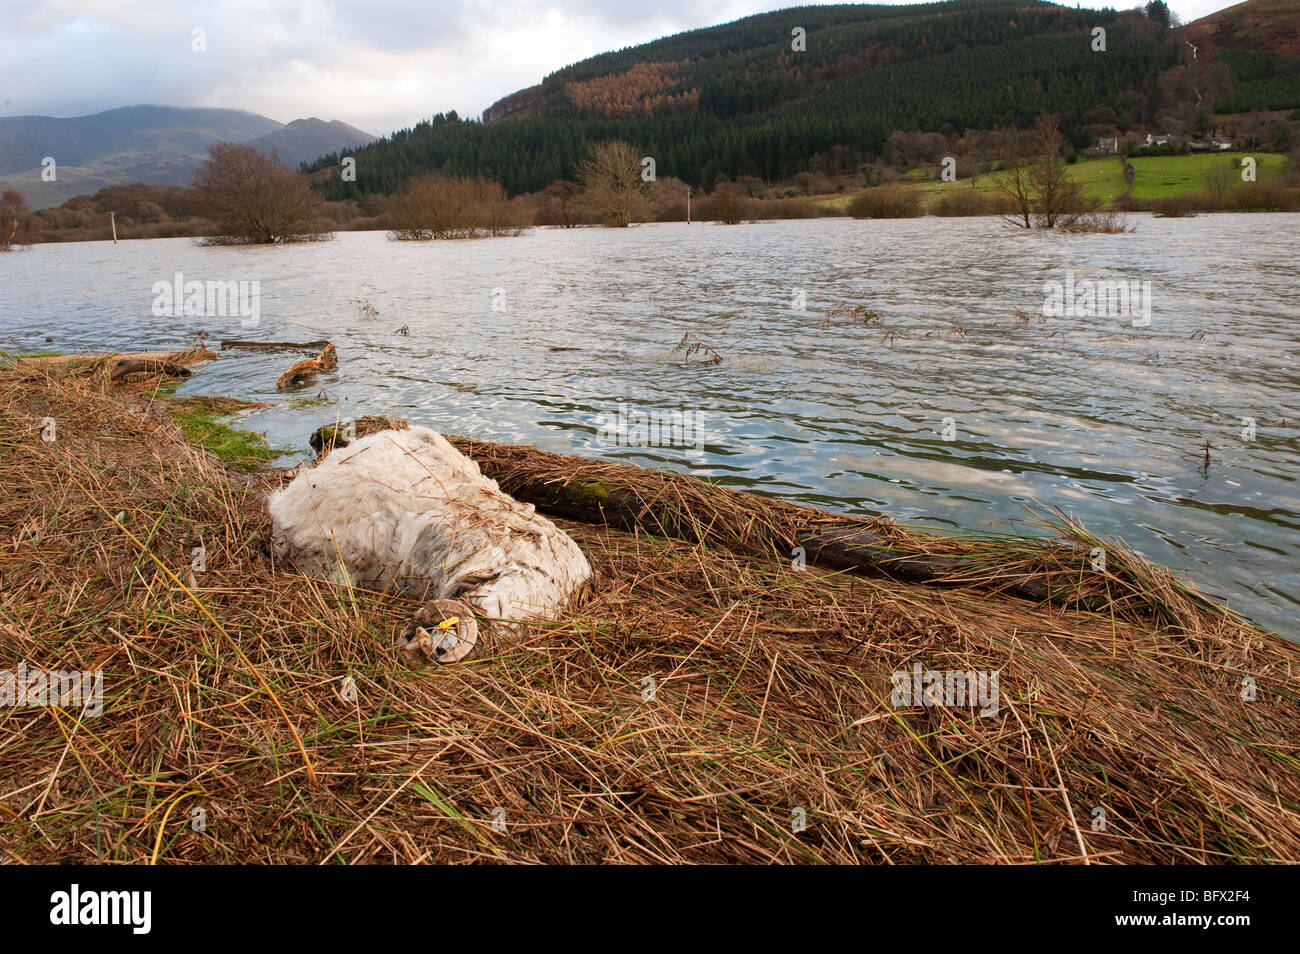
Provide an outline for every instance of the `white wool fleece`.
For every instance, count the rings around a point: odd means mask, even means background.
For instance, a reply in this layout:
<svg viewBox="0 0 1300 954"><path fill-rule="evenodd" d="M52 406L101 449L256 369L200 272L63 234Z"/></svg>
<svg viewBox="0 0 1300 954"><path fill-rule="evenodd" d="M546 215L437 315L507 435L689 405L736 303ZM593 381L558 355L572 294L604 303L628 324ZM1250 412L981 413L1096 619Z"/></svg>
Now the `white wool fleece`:
<svg viewBox="0 0 1300 954"><path fill-rule="evenodd" d="M554 618L591 577L590 565L575 542L531 506L514 500L439 434L422 426L401 431L384 430L332 451L320 465L304 471L269 499L275 557L294 561L308 575L380 590L394 590L423 599L462 599L487 617L517 621Z"/></svg>

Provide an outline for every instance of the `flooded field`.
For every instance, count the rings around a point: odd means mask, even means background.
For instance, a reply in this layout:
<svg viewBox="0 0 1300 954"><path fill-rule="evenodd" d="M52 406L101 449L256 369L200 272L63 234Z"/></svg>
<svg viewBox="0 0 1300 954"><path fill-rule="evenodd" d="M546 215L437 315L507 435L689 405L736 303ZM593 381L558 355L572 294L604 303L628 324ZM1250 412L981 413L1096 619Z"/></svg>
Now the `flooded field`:
<svg viewBox="0 0 1300 954"><path fill-rule="evenodd" d="M1218 215L1181 221L1135 217L1137 232L1114 236L1022 235L989 219L866 221L832 219L733 226L666 224L625 229L534 230L519 238L397 244L380 233L346 233L329 243L254 249L204 248L184 239L38 246L0 258L0 347L22 351L162 348L195 339L334 340L342 362L337 372L292 395L275 391L275 379L300 355L227 351L181 389L272 402L246 422L280 446L305 451L309 431L328 420L376 412L400 416L449 432L705 475L728 484L849 513L881 514L945 531L1034 533L1034 512L1057 507L1174 569L1267 627L1295 638L1300 584L1300 361L1300 272L1294 251L1300 215ZM254 307L196 314L159 307L157 283L170 285L181 282L257 282ZM675 349L686 334L717 352L720 364ZM1093 282L1122 282L1130 301L1089 295ZM650 420L666 425L646 447Z"/></svg>

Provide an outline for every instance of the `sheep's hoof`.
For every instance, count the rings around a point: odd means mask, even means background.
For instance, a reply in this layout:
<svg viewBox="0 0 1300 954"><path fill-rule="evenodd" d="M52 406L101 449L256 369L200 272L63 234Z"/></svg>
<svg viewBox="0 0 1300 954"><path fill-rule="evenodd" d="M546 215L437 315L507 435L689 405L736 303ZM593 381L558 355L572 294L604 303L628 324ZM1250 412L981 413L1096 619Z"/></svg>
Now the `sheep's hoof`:
<svg viewBox="0 0 1300 954"><path fill-rule="evenodd" d="M408 622L400 638L399 647L405 661L413 668L425 668L434 663L444 664L458 661L468 655L477 643L478 635L477 623L467 604L454 600L434 600L425 604Z"/></svg>

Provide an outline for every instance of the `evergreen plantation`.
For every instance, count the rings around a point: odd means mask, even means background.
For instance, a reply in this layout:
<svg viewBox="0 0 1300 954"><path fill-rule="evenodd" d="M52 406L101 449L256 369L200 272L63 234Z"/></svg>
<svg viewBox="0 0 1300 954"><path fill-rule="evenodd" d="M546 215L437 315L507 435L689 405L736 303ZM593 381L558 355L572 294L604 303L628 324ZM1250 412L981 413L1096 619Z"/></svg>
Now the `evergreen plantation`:
<svg viewBox="0 0 1300 954"><path fill-rule="evenodd" d="M513 194L536 191L557 179L571 178L590 141L624 139L656 159L656 173L709 189L720 175L778 181L810 169L829 176L853 171L879 157L892 131L954 131L1028 125L1042 112L1058 114L1065 137L1078 149L1091 142L1089 112L1112 110L1120 128L1149 121L1162 106L1156 76L1179 63L1183 46L1162 3L1149 12L1075 9L1024 0L953 0L947 3L900 6L854 5L791 8L666 38L571 65L493 106L485 122L440 114L354 151L326 156L304 168L311 172L330 171L320 186L329 199L357 198L363 193L391 193L412 176L428 172L492 178ZM343 155L356 156L356 181L342 181L337 167ZM1096 27L1105 30L1105 51L1094 49ZM796 27L806 33L800 50Z"/></svg>

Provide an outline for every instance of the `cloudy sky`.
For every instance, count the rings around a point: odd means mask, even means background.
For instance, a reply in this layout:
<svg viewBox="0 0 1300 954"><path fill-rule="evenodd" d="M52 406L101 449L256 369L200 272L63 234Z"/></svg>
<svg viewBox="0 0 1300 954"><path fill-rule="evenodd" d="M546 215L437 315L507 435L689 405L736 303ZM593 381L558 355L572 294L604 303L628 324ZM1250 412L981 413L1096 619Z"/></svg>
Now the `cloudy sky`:
<svg viewBox="0 0 1300 954"><path fill-rule="evenodd" d="M342 120L375 134L385 134L442 110L475 116L495 100L581 58L677 32L793 5L789 0L451 0L216 0L202 4L170 0L0 0L0 116L33 115L74 116L137 103L248 109L283 122L308 116ZM1170 6L1185 22L1230 5L1226 0L1169 0ZM193 50L195 28L202 28L205 51ZM1137 6L1115 1L1083 6Z"/></svg>

